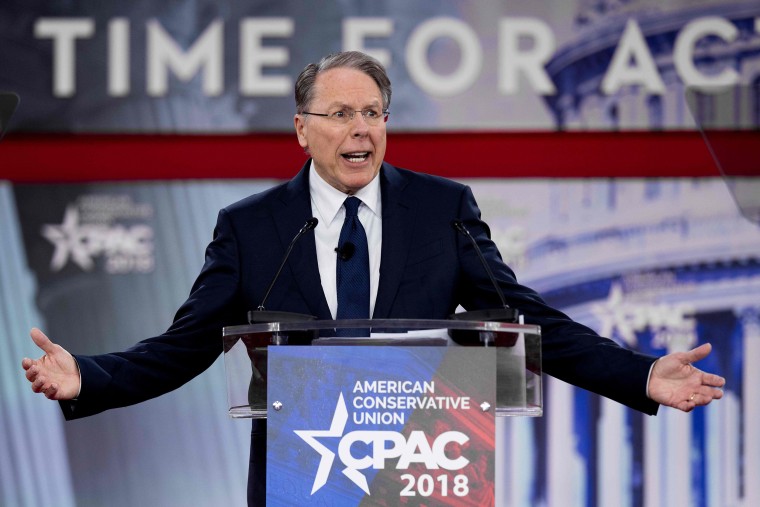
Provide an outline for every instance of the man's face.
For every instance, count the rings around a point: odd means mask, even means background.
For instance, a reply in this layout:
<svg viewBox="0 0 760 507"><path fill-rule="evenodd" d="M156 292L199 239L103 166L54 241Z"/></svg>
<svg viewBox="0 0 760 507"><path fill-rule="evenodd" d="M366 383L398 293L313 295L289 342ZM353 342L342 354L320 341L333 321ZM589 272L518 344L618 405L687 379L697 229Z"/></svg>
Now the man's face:
<svg viewBox="0 0 760 507"><path fill-rule="evenodd" d="M352 194L367 185L378 173L384 157L386 146L386 128L384 120L373 126L368 125L361 114L357 113L347 124L338 124L325 117L309 115L295 115L294 121L299 143L311 155L317 173L333 187L345 193ZM314 98L306 109L313 113L332 113L343 109L357 111L368 109L383 111L382 95L379 88L372 78L360 71L347 68L334 68L317 75L314 86Z"/></svg>

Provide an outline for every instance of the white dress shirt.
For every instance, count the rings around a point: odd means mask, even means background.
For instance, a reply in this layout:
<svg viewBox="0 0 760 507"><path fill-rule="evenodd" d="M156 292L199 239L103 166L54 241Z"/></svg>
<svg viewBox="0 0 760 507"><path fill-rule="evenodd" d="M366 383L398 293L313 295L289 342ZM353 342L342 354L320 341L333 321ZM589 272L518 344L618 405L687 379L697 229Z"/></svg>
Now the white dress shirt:
<svg viewBox="0 0 760 507"><path fill-rule="evenodd" d="M345 217L344 201L349 196L328 184L317 172L312 161L309 176L312 213L320 221L314 230L319 271L322 286L333 320L337 314L337 295L336 280L337 254L335 250L338 246L340 234ZM370 275L370 318L373 313L378 290L382 240L382 209L379 177L377 175L369 184L353 195L363 201L358 210L358 217L365 230L368 242Z"/></svg>

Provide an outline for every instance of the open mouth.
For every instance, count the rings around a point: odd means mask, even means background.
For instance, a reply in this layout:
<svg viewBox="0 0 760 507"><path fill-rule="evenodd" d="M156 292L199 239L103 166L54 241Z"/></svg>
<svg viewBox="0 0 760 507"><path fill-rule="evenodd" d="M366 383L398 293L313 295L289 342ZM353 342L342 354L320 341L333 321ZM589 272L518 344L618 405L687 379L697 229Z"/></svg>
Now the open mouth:
<svg viewBox="0 0 760 507"><path fill-rule="evenodd" d="M355 152L351 153L342 154L343 158L352 163L360 163L365 161L369 157L369 152Z"/></svg>

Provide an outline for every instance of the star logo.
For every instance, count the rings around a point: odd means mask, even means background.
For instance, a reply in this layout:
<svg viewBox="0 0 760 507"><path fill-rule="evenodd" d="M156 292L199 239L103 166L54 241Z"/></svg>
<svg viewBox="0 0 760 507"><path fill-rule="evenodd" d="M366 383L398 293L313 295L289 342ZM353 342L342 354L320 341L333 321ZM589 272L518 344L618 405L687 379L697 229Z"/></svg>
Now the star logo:
<svg viewBox="0 0 760 507"><path fill-rule="evenodd" d="M47 224L42 227L41 234L56 247L51 262L52 271L58 271L64 267L69 259L85 271L89 271L95 266L91 254L87 231L79 224L79 212L75 206L68 206L62 223L58 225Z"/></svg>
<svg viewBox="0 0 760 507"><path fill-rule="evenodd" d="M618 283L613 283L610 289L607 300L591 306L591 312L600 320L601 328L599 332L602 336L619 337L622 342L633 347L637 346L636 332L646 328L646 308L626 301L622 286Z"/></svg>
<svg viewBox="0 0 760 507"><path fill-rule="evenodd" d="M319 438L330 437L334 438L343 436L348 417L348 413L345 401L342 392L337 403L329 430L295 430L294 432L311 447L320 454L321 458L318 467L311 492L312 495L326 484L330 472L336 455L318 440ZM368 495L370 494L366 477L357 470L346 467L342 472L345 475Z"/></svg>

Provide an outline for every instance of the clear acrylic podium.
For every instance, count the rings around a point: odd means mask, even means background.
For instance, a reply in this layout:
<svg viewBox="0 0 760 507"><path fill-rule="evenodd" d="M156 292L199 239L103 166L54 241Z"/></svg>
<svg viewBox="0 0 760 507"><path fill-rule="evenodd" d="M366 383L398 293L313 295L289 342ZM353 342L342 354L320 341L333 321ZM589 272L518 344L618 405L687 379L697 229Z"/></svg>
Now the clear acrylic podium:
<svg viewBox="0 0 760 507"><path fill-rule="evenodd" d="M268 348L276 346L297 346L328 347L336 345L366 347L381 346L448 347L488 347L496 358L496 416L541 416L543 412L541 368L541 339L539 326L496 322L441 320L374 319L367 320L278 322L227 327L223 329L225 370L227 379L229 415L234 418L265 418L272 407L267 400L267 372ZM366 328L370 330L370 337L356 338L334 338L335 329L355 329Z"/></svg>

